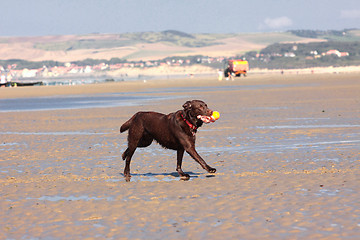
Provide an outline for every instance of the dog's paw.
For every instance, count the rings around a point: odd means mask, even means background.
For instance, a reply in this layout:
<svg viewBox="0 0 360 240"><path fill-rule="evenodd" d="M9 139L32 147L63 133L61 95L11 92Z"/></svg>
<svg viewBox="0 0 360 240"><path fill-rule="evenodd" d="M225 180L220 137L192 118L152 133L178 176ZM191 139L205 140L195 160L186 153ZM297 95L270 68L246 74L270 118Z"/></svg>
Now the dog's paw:
<svg viewBox="0 0 360 240"><path fill-rule="evenodd" d="M126 182L130 182L131 178L131 175L129 174L124 176Z"/></svg>
<svg viewBox="0 0 360 240"><path fill-rule="evenodd" d="M208 168L210 169L206 170L210 173L215 173L216 171L216 169L211 167Z"/></svg>
<svg viewBox="0 0 360 240"><path fill-rule="evenodd" d="M185 174L181 176L180 175L180 179L186 181L190 179L190 175L189 174Z"/></svg>

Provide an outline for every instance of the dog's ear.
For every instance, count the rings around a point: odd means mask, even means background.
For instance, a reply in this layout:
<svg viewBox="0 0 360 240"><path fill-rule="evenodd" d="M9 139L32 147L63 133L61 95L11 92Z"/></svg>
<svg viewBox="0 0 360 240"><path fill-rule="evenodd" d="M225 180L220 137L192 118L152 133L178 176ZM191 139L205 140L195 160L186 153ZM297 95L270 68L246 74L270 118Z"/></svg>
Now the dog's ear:
<svg viewBox="0 0 360 240"><path fill-rule="evenodd" d="M191 103L192 102L188 101L187 102L183 104L184 111L185 110L187 110L191 108Z"/></svg>

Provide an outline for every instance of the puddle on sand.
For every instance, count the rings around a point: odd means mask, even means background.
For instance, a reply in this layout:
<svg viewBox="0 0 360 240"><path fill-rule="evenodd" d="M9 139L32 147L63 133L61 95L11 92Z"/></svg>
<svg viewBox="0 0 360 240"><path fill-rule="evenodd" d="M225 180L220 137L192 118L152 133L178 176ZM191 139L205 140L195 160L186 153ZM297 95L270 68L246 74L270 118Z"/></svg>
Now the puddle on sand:
<svg viewBox="0 0 360 240"><path fill-rule="evenodd" d="M136 174L132 174L131 181L132 182L163 182L178 181L181 179L177 177L166 177L158 178L154 176L146 177L140 176ZM111 179L105 180L108 182L122 182L126 180L124 178L120 178L118 179Z"/></svg>
<svg viewBox="0 0 360 240"><path fill-rule="evenodd" d="M143 174L133 173L131 175L131 182L163 182L180 181L184 181L178 175L178 173L174 172L172 173L147 173ZM203 179L215 177L216 176L208 173L204 173L184 172L190 175L190 179L185 181L191 181L195 179ZM125 181L124 177L120 178L107 179L106 181L109 182L120 182Z"/></svg>
<svg viewBox="0 0 360 240"><path fill-rule="evenodd" d="M318 149L316 150L326 149L330 146L336 146L339 148L347 148L356 147L360 142L360 140L341 140L337 141L328 141L310 142L294 143L274 144L261 145L245 146L226 146L214 147L208 148L210 147L198 147L198 153L224 152L242 153L247 152L285 152L286 150L303 149Z"/></svg>
<svg viewBox="0 0 360 240"><path fill-rule="evenodd" d="M300 190L304 192L302 194L303 196L314 195L320 197L326 196L330 197L337 196L345 197L347 194L351 192L352 193L355 191L351 189L341 189L341 191L338 189L330 189L322 188L321 186L321 189L313 191L309 189L302 189Z"/></svg>
<svg viewBox="0 0 360 240"><path fill-rule="evenodd" d="M300 129L317 128L347 128L356 127L360 127L360 125L350 124L329 124L327 125L288 125L270 126L257 126L253 128L258 129Z"/></svg>
<svg viewBox="0 0 360 240"><path fill-rule="evenodd" d="M25 145L20 143L14 142L2 142L4 143L0 143L0 151L6 150L9 151L17 148L18 147L22 146L20 145Z"/></svg>
<svg viewBox="0 0 360 240"><path fill-rule="evenodd" d="M54 136L61 135L59 136L64 135L105 135L110 133L89 132L71 131L67 131L69 132L0 132L0 135L56 135ZM15 142L14 144L16 144Z"/></svg>
<svg viewBox="0 0 360 240"><path fill-rule="evenodd" d="M62 110L67 109L75 109L98 108L110 107L131 106L144 105L156 101L162 101L175 98L172 96L155 96L137 95L136 93L130 94L122 94L124 93L112 94L107 94L79 95L58 96L26 98L4 99L0 99L0 105L1 107L0 112L11 112L34 111ZM176 97L180 98L180 96L174 96Z"/></svg>
<svg viewBox="0 0 360 240"><path fill-rule="evenodd" d="M60 196L54 195L56 196L43 196L39 198L26 198L27 200L31 200L50 201L77 201L82 200L84 201L99 200L113 201L115 199L112 197L101 197L103 198L95 197L91 197L86 195L78 196L71 196L63 197L65 196Z"/></svg>

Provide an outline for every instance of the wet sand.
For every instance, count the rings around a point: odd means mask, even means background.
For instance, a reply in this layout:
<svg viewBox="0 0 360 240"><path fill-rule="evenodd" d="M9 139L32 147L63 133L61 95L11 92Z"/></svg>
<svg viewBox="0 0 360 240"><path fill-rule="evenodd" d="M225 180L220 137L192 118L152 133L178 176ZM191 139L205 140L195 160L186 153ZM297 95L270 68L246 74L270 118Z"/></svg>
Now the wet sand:
<svg viewBox="0 0 360 240"><path fill-rule="evenodd" d="M125 92L129 95L147 97L132 106L124 105L93 108L85 108L0 112L0 239L236 239L357 239L360 234L360 166L360 74L346 74L280 75L259 75L238 79L234 82L219 82L215 79L202 79L132 83L113 83L96 85L0 89L0 98L17 99L21 96L30 98L52 96L108 94ZM131 165L132 181L127 184L122 175L124 164L120 157L126 146L126 134L119 134L119 126L138 110L152 110L166 113L178 110L187 99L202 99L208 103L209 107L220 112L221 116L217 122L205 125L197 133L197 149L210 166L217 168L217 174L208 174L185 153L183 169L193 177L188 181L180 181L176 173L176 153L162 148L155 143L150 147L136 151Z"/></svg>

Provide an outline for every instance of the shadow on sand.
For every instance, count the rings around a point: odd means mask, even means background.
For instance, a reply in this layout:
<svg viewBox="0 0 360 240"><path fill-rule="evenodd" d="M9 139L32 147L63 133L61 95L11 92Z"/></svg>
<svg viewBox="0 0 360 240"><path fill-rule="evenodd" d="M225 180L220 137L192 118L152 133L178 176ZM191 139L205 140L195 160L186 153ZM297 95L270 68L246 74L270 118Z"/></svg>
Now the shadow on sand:
<svg viewBox="0 0 360 240"><path fill-rule="evenodd" d="M180 178L179 174L177 172L165 173L153 173L149 172L147 173L141 173L143 174L137 173L132 173L131 176L131 180L134 181L148 181L152 182L159 181L186 181L198 178L210 178L215 177L215 175L206 173L184 172L189 175L190 175L190 179L186 180ZM123 173L119 174L124 177Z"/></svg>

